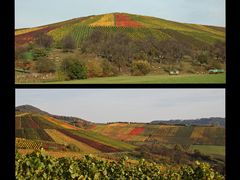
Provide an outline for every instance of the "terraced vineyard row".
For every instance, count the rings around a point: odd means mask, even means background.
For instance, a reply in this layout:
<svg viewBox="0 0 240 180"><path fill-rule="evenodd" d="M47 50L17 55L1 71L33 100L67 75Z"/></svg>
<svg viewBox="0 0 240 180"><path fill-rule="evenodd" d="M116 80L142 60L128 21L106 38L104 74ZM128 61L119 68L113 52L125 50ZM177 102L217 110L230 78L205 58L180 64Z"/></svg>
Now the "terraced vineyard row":
<svg viewBox="0 0 240 180"><path fill-rule="evenodd" d="M18 149L28 149L41 150L39 149L44 148L46 150L64 151L66 151L66 147L64 145L55 143L56 142L41 141L25 139L26 138L16 138L16 142L15 142L17 150Z"/></svg>
<svg viewBox="0 0 240 180"><path fill-rule="evenodd" d="M116 22L116 26L119 27L142 27L142 24L141 24L136 21L132 20L129 16L125 14L117 13L116 15L115 13Z"/></svg>
<svg viewBox="0 0 240 180"><path fill-rule="evenodd" d="M65 157L70 158L82 158L84 155L78 152L65 151L61 151L47 150L49 151L45 151L45 154L52 157L59 158ZM18 152L22 155L26 155L31 153L35 150L31 149L18 149Z"/></svg>
<svg viewBox="0 0 240 180"><path fill-rule="evenodd" d="M130 144L123 142L119 140L112 139L112 137L110 136L106 136L99 134L101 133L96 133L91 131L85 130L71 130L70 132L74 134L82 137L85 138L98 142L102 144L103 144L123 150L128 151L134 150L136 147Z"/></svg>
<svg viewBox="0 0 240 180"><path fill-rule="evenodd" d="M21 127L28 128L32 128L36 129L39 128L38 122L37 124L34 120L33 120L31 115L28 115L20 117L21 125Z"/></svg>
<svg viewBox="0 0 240 180"><path fill-rule="evenodd" d="M140 40L144 39L148 37L153 37L159 40L164 40L169 38L171 37L167 34L159 30L153 29L142 28L124 27L115 27L105 26L107 27L101 26L96 27L92 26L89 26L78 25L74 26L70 27L72 28L65 27L61 29L58 29L49 33L49 34L53 36L54 39L58 44L65 36L70 35L74 38L78 47L80 47L82 42L94 31L99 31L105 33L110 36L113 33L118 32L122 33L126 33L131 39Z"/></svg>
<svg viewBox="0 0 240 180"><path fill-rule="evenodd" d="M34 141L21 138L16 138L16 142L14 143L16 143L16 147L22 149L33 149L38 150L36 149L41 149L42 145L42 142L38 141Z"/></svg>
<svg viewBox="0 0 240 180"><path fill-rule="evenodd" d="M25 129L29 128L34 129L41 129L52 128L56 128L56 126L55 124L48 121L43 118L42 116L38 115L30 115L26 114L26 115L18 117L15 118L16 128L17 129Z"/></svg>
<svg viewBox="0 0 240 180"><path fill-rule="evenodd" d="M81 152L95 153L99 152L99 151L91 147L86 144L76 140L64 134L57 130L53 129L46 129L45 131L47 132L49 136L51 136L52 139L54 139L54 141L60 144L73 144L79 148Z"/></svg>
<svg viewBox="0 0 240 180"><path fill-rule="evenodd" d="M106 145L100 143L86 138L81 137L71 133L68 131L63 129L59 129L60 132L76 140L84 143L92 147L101 151L102 152L107 152L105 153L112 152L119 152L120 150L116 148Z"/></svg>
<svg viewBox="0 0 240 180"><path fill-rule="evenodd" d="M115 19L114 14L106 14L104 15L97 21L90 24L90 26L114 26L115 24Z"/></svg>
<svg viewBox="0 0 240 180"><path fill-rule="evenodd" d="M15 132L15 136L19 138L24 138L34 140L38 140L51 141L55 141L42 129L16 129Z"/></svg>

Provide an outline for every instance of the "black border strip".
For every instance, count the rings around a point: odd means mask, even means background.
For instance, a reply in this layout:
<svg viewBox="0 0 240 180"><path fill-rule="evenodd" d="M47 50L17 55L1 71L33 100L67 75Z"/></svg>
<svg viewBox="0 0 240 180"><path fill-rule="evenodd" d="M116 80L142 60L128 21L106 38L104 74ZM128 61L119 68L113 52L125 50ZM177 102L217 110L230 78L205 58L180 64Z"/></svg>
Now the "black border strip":
<svg viewBox="0 0 240 180"><path fill-rule="evenodd" d="M15 132L13 126L15 122L15 88L84 88L226 88L226 179L238 179L239 175L240 149L240 136L239 103L240 105L239 97L240 91L239 87L240 79L240 45L239 10L239 6L237 1L231 1L225 0L226 4L226 28L227 60L227 69L226 84L143 84L145 85L139 84L134 85L132 84L100 84L94 84L90 85L84 84L66 84L62 85L34 84L14 84L14 32L14 0L4 2L0 16L2 24L0 31L1 36L0 51L4 51L0 55L3 55L0 61L1 65L0 78L1 79L0 98L3 106L0 109L0 118L1 122L0 127L0 135L2 147L1 148L1 175L8 177L4 179L15 179Z"/></svg>
<svg viewBox="0 0 240 180"><path fill-rule="evenodd" d="M37 84L17 84L16 83L15 88L224 88L227 86L224 84L43 84L45 85Z"/></svg>

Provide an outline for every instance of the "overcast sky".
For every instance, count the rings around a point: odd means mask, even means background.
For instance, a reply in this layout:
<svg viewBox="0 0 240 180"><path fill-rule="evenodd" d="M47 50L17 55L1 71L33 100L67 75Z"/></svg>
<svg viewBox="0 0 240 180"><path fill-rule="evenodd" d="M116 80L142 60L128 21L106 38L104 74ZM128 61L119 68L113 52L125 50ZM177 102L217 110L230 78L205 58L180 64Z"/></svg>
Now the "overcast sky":
<svg viewBox="0 0 240 180"><path fill-rule="evenodd" d="M208 117L225 117L225 89L16 89L16 106L27 104L35 106L52 114L72 116L79 117L94 122L132 121L137 122L149 122L153 120L185 119Z"/></svg>
<svg viewBox="0 0 240 180"><path fill-rule="evenodd" d="M225 26L225 0L15 0L15 28L32 27L47 24L84 16L115 12L124 12L158 17L175 21L220 26Z"/></svg>

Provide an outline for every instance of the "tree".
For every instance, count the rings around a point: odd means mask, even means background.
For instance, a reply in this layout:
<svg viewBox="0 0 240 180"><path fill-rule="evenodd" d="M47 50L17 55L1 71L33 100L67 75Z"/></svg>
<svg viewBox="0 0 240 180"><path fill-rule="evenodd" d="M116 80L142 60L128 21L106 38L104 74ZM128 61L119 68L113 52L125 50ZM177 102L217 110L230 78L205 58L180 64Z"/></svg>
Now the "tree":
<svg viewBox="0 0 240 180"><path fill-rule="evenodd" d="M63 50L67 52L68 51L70 51L76 48L76 43L72 36L68 35L69 36L65 36L62 40L62 44Z"/></svg>
<svg viewBox="0 0 240 180"><path fill-rule="evenodd" d="M208 55L205 53L201 53L201 54L197 56L197 60L202 64L207 64L208 62Z"/></svg>
<svg viewBox="0 0 240 180"><path fill-rule="evenodd" d="M129 48L130 44L130 40L128 36L126 34L119 32L118 32L108 39L107 44L107 45L104 50L107 53L104 53L108 56L108 60L114 62L118 67L118 71L121 72L121 68L128 63L132 55L131 50L131 48Z"/></svg>
<svg viewBox="0 0 240 180"><path fill-rule="evenodd" d="M225 62L226 58L226 46L225 42L218 41L214 44L213 48L212 53L213 51L213 55L217 58L215 59L220 60L224 62Z"/></svg>
<svg viewBox="0 0 240 180"><path fill-rule="evenodd" d="M41 46L39 47L50 48L53 42L53 38L50 36L42 32L40 33L36 36L36 37L35 41L37 45Z"/></svg>
<svg viewBox="0 0 240 180"><path fill-rule="evenodd" d="M69 57L64 59L61 65L61 70L66 74L69 79L86 79L87 77L87 68L85 64L81 61L75 58L74 58Z"/></svg>
<svg viewBox="0 0 240 180"><path fill-rule="evenodd" d="M168 40L164 42L164 46L167 58L168 58L169 64L173 64L175 63L179 64L184 54L184 47L180 45L181 44L176 41L172 40Z"/></svg>

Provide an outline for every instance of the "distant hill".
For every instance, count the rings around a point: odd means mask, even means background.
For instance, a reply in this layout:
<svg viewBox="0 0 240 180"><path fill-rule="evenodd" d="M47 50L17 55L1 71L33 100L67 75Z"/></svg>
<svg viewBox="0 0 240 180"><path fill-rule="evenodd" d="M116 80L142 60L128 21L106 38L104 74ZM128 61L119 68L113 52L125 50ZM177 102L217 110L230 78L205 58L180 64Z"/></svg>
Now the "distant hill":
<svg viewBox="0 0 240 180"><path fill-rule="evenodd" d="M15 109L17 113L32 113L36 114L45 115L58 119L58 120L65 121L71 124L76 125L80 127L84 127L89 125L93 123L92 122L76 117L66 116L54 115L47 112L43 111L42 110L31 105L22 105L15 108Z"/></svg>
<svg viewBox="0 0 240 180"><path fill-rule="evenodd" d="M211 125L225 127L225 118L217 117L212 117L208 118L193 119L183 120L155 120L150 123L153 124L173 124L177 125L175 124L192 125L198 125L200 126L209 125L207 126Z"/></svg>
<svg viewBox="0 0 240 180"><path fill-rule="evenodd" d="M41 109L35 107L31 105L20 105L22 106L17 106L15 109L15 111L20 113L21 112L25 112L23 113L28 112L35 113L43 115L49 115L49 113L41 110Z"/></svg>

